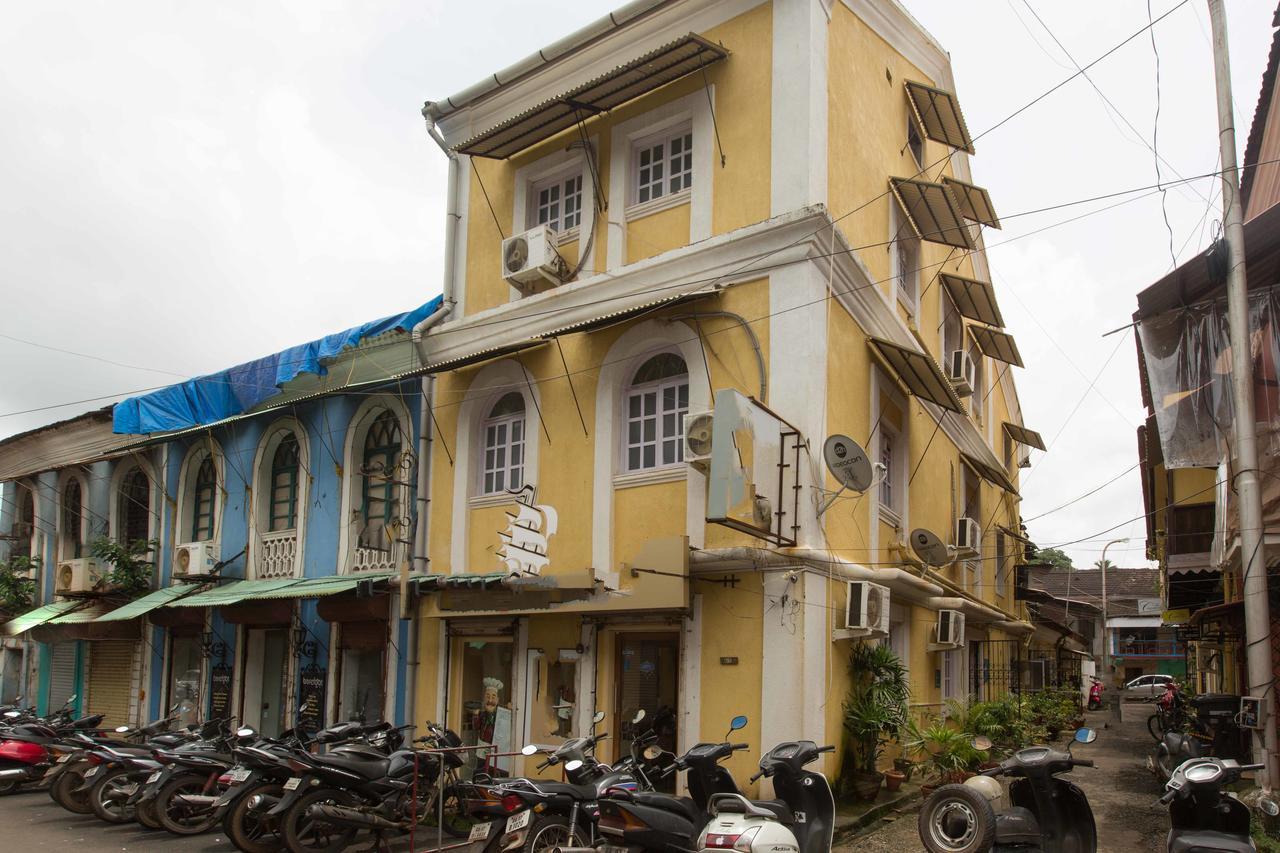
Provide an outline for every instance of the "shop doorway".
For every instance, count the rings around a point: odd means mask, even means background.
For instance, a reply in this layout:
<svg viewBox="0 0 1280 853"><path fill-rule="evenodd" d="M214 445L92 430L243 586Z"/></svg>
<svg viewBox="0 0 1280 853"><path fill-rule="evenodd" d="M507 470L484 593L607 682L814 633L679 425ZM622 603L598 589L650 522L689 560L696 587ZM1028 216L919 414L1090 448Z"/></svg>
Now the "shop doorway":
<svg viewBox="0 0 1280 853"><path fill-rule="evenodd" d="M465 637L455 640L460 648L461 671L460 686L461 712L461 737L464 745L493 745L492 753L512 753L524 744L514 744L514 723L516 710L513 706L511 692L514 681L514 645L510 638ZM514 765L511 756L470 754L468 756L467 772L484 772L498 776L509 775Z"/></svg>
<svg viewBox="0 0 1280 853"><path fill-rule="evenodd" d="M285 717L286 690L289 673L288 660L288 633L286 628L247 629L244 656L244 682L241 716L242 723L268 737L276 737L286 728Z"/></svg>
<svg viewBox="0 0 1280 853"><path fill-rule="evenodd" d="M617 635L615 720L612 731L617 733L618 757L629 755L633 734L630 723L638 710L643 709L646 715L645 728L654 725L659 737L658 744L665 750L678 753L678 695L680 655L678 633L622 633Z"/></svg>
<svg viewBox="0 0 1280 853"><path fill-rule="evenodd" d="M167 681L166 715L176 715L178 719L176 726L188 726L203 720L202 671L203 661L200 648L200 639L198 634L170 632L169 665Z"/></svg>
<svg viewBox="0 0 1280 853"><path fill-rule="evenodd" d="M359 720L369 723L383 721L386 704L388 622L380 620L341 623L339 629L340 670L339 719Z"/></svg>

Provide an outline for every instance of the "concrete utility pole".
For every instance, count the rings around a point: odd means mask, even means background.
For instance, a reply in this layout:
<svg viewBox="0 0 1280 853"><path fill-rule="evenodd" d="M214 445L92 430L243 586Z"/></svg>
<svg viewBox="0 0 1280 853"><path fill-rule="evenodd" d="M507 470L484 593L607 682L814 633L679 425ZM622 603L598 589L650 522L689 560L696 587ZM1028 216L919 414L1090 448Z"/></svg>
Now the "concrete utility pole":
<svg viewBox="0 0 1280 853"><path fill-rule="evenodd" d="M1262 697L1262 738L1255 738L1255 762L1266 765L1260 787L1268 789L1280 780L1280 768L1277 763L1270 619L1265 558L1262 545L1263 529L1256 439L1243 220L1240 200L1226 20L1222 0L1208 0L1213 40L1221 162L1221 179L1225 237L1229 257L1228 290L1228 316L1231 351L1234 444L1236 453L1234 483L1238 495L1240 542L1243 575L1247 671L1250 695Z"/></svg>
<svg viewBox="0 0 1280 853"><path fill-rule="evenodd" d="M1107 564L1106 555L1107 549L1113 545L1129 542L1129 538L1120 538L1109 542L1104 546L1100 562L1101 580L1101 612L1103 641L1102 654L1102 677L1104 690L1110 677L1110 647L1111 637L1107 625L1108 614L1107 577L1106 570ZM1118 704L1123 698L1117 690L1116 702L1118 712Z"/></svg>

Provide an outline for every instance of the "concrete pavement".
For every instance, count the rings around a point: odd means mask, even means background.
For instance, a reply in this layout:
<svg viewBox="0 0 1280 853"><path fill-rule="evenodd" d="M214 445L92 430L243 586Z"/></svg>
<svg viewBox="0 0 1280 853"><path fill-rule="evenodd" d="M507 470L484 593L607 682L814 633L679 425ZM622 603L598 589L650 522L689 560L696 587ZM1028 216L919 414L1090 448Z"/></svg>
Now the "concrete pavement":
<svg viewBox="0 0 1280 853"><path fill-rule="evenodd" d="M178 837L163 831L147 831L137 824L109 825L93 816L74 815L57 805L43 792L24 792L0 798L0 851L61 851L65 853L103 853L107 851L129 851L133 853L238 853L221 832L186 838Z"/></svg>

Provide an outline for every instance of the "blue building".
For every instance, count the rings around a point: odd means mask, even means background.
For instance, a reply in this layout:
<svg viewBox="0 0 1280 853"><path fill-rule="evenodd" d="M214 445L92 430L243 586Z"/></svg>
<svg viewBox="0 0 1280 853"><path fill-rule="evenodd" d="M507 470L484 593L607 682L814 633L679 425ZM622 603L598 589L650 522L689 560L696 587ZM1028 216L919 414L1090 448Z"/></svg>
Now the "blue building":
<svg viewBox="0 0 1280 853"><path fill-rule="evenodd" d="M400 619L400 583L424 548L415 547L418 444L425 413L413 344L414 329L440 310L440 299L410 311L0 442L0 528L10 532L7 553L38 559L39 605L5 623L1 696L24 694L43 711L71 701L79 712L107 714L107 723L136 723L174 712L189 720L230 715L270 735L295 724L300 715L314 722L357 717L405 721L411 696L410 622ZM147 557L156 565L150 593L124 598L105 578L112 566L94 555L93 543L152 541Z"/></svg>

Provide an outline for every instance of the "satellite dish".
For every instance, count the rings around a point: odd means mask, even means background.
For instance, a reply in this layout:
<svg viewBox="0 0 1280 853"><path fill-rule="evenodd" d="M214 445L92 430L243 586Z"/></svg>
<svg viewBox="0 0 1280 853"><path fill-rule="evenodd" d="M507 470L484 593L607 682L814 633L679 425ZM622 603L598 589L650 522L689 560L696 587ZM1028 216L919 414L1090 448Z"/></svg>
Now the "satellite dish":
<svg viewBox="0 0 1280 853"><path fill-rule="evenodd" d="M873 469L865 451L858 443L848 436L840 434L833 434L825 440L823 447L823 459L832 476L846 488L859 492L865 492L871 485L873 478Z"/></svg>
<svg viewBox="0 0 1280 853"><path fill-rule="evenodd" d="M925 564L931 566L941 566L951 562L951 553L949 547L935 534L925 528L919 528L912 531L910 535L912 549L917 557Z"/></svg>

